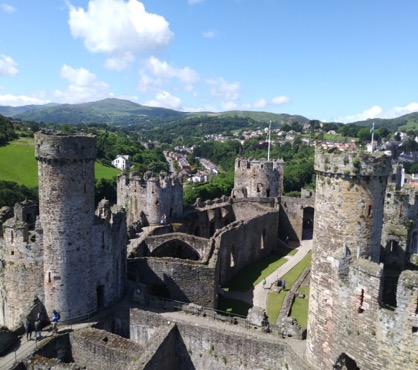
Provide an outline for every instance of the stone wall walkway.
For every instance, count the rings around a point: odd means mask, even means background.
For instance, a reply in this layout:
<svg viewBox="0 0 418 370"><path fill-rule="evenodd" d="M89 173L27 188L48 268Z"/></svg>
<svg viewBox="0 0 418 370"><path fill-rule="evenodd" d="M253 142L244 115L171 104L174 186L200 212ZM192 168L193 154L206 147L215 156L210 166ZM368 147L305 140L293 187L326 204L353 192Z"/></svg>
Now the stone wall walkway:
<svg viewBox="0 0 418 370"><path fill-rule="evenodd" d="M5 356L0 358L0 369L11 369L15 364L24 359L31 354L36 351L37 348L42 345L45 340L52 337L54 334L50 331L50 327L46 327L41 332L41 339L37 341L34 340L35 331L32 332L32 340L26 340L26 334L23 334L20 339L20 343L16 349ZM59 335L62 333L81 329L92 325L92 323L79 323L81 324L65 325L58 325L59 333L54 335Z"/></svg>

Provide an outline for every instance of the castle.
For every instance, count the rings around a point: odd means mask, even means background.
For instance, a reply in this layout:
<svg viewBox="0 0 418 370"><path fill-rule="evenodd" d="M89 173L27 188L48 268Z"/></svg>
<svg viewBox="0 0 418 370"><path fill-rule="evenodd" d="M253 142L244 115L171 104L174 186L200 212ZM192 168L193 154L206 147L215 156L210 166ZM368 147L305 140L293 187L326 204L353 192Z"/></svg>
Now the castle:
<svg viewBox="0 0 418 370"><path fill-rule="evenodd" d="M39 217L36 219L36 205L29 201L16 204L13 217L7 212L0 213L3 233L0 239L1 261L0 319L3 325L15 330L26 315L34 315L42 310L46 316L54 309L60 310L64 321L76 321L97 310L113 306L112 315L95 327L56 338L37 351L37 356L51 359L56 358L90 368L111 368L117 363L124 368L163 369L257 369L415 369L418 356L418 224L418 198L413 191L401 188L397 178L392 179L392 159L379 153L342 152L328 151L317 147L315 156L316 192L305 190L300 198L283 197L283 161L237 159L235 163L235 182L231 196L204 202L197 200L194 207L182 208L182 189L179 179L164 174L159 176L131 174L120 174L117 184L118 205L111 208L105 199L93 210L93 193L95 137L39 133L36 137L36 153L39 171ZM247 327L242 330L238 319L228 327L205 323L205 317L213 315L219 299L220 288L238 271L260 258L279 251L278 238L300 240L313 229L313 247L306 354L300 355L288 340L280 338L277 333L261 334ZM201 316L199 325L175 315L174 308L179 302ZM112 305L124 295L128 278L134 288L128 305ZM151 309L158 301L155 296L166 299L162 312ZM43 368L26 361L23 368Z"/></svg>

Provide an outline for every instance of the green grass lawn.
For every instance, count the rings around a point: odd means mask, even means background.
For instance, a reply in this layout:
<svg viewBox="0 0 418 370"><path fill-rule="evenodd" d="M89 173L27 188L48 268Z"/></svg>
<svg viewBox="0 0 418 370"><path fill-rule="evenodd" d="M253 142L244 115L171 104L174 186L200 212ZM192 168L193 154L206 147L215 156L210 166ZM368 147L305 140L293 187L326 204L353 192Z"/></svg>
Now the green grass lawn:
<svg viewBox="0 0 418 370"><path fill-rule="evenodd" d="M269 322L273 324L276 323L279 314L286 294L287 292L282 291L279 293L269 292L267 300L267 314L269 318ZM298 264L282 277L282 279L286 280L286 290L290 290L305 268L311 264L311 251ZM296 318L302 327L306 328L308 300L306 299L297 299L298 302L293 304L291 309L293 313L291 315ZM298 291L309 296L309 286L301 286Z"/></svg>
<svg viewBox="0 0 418 370"><path fill-rule="evenodd" d="M303 285L299 287L298 292L302 294L305 294L306 297L310 296L309 295L309 286Z"/></svg>
<svg viewBox="0 0 418 370"><path fill-rule="evenodd" d="M311 263L311 250L303 259L286 274L281 278L286 281L286 289L291 289L294 284L306 267L308 267Z"/></svg>
<svg viewBox="0 0 418 370"><path fill-rule="evenodd" d="M309 302L308 299L304 299L296 297L293 304L291 308L290 315L298 321L299 325L303 328L307 328L308 312L308 306Z"/></svg>
<svg viewBox="0 0 418 370"><path fill-rule="evenodd" d="M280 293L272 292L268 293L267 300L267 309L268 321L272 324L276 324L277 319L279 314L284 300L286 295L286 292L282 291Z"/></svg>
<svg viewBox="0 0 418 370"><path fill-rule="evenodd" d="M5 181L13 181L21 185L24 185L28 187L34 187L38 185L37 164L35 157L34 142L34 138L21 138L11 142L9 145L0 147L0 180ZM95 177L110 179L119 174L119 170L116 168L105 166L97 162L95 164Z"/></svg>
<svg viewBox="0 0 418 370"><path fill-rule="evenodd" d="M249 308L253 307L247 303L240 300L236 300L220 296L218 306L218 310L243 316L247 316Z"/></svg>
<svg viewBox="0 0 418 370"><path fill-rule="evenodd" d="M231 291L237 291L244 292L250 290L254 286L258 284L261 280L269 275L286 262L285 258L279 256L275 256L271 255L258 261L251 265L246 267L239 272L230 279L225 285L224 289Z"/></svg>

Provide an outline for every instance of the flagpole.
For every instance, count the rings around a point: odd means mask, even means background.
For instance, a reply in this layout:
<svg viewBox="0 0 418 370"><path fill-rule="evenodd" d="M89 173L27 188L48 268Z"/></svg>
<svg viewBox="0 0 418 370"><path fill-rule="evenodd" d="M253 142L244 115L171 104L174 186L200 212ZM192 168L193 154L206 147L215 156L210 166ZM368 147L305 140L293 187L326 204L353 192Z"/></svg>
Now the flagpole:
<svg viewBox="0 0 418 370"><path fill-rule="evenodd" d="M374 125L374 121L372 126L371 133L372 131L371 141L371 153L373 153L373 149L374 133L374 127L375 129Z"/></svg>
<svg viewBox="0 0 418 370"><path fill-rule="evenodd" d="M270 161L270 147L271 131L271 119L269 124L268 139L268 156L267 160Z"/></svg>

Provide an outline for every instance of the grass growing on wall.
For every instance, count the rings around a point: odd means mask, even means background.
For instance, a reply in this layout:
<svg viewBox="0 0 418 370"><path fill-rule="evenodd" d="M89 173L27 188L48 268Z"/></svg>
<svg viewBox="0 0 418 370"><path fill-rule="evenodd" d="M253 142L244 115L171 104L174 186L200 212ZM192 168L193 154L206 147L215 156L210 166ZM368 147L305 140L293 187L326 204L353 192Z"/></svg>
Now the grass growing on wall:
<svg viewBox="0 0 418 370"><path fill-rule="evenodd" d="M34 187L38 185L37 162L35 158L34 139L32 138L20 138L17 140L12 141L9 145L0 147L0 180L5 181L12 181L28 187ZM98 179L102 178L111 179L120 173L118 169L106 166L105 166L97 162L95 164L95 177Z"/></svg>

